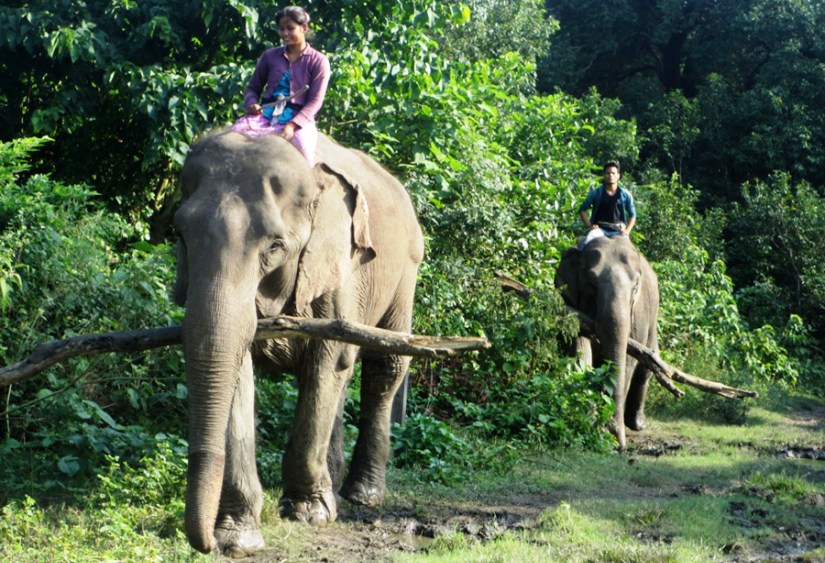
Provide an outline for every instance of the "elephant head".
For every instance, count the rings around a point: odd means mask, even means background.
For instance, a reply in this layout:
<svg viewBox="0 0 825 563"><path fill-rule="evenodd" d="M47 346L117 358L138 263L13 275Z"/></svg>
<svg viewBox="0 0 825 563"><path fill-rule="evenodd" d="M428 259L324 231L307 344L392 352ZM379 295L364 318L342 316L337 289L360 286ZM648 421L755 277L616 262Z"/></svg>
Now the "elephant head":
<svg viewBox="0 0 825 563"><path fill-rule="evenodd" d="M581 250L576 248L568 250L563 257L556 275L556 285L561 288L566 303L594 320L596 341L592 343L592 365L597 366L609 361L614 367L615 381L613 392L616 411L611 427L621 450L626 447L625 426L638 430L644 427L644 399L650 375L644 367L627 354L628 338L632 338L657 351L658 282L655 274L646 260L631 243L628 237L603 237L591 241Z"/></svg>
<svg viewBox="0 0 825 563"><path fill-rule="evenodd" d="M319 165L312 169L288 142L275 136L252 140L235 133L218 133L196 144L188 155L180 177L183 200L174 220L182 238L178 248L178 275L174 298L186 307L183 330L189 400L189 461L186 504L186 532L193 547L206 553L215 547L214 531L219 511L227 461L227 441L232 439L233 401L245 369L251 378L250 348L259 316L306 313L316 297L341 287L358 263L371 257L365 205L358 193L337 181ZM251 464L254 472L254 427Z"/></svg>

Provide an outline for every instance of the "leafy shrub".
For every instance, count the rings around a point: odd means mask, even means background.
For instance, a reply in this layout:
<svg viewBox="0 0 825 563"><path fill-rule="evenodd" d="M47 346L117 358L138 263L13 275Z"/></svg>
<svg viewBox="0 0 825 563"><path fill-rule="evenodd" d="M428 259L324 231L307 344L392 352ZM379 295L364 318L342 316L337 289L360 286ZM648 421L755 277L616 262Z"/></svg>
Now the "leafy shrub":
<svg viewBox="0 0 825 563"><path fill-rule="evenodd" d="M699 192L682 183L676 174L667 179L661 177L658 171L644 171L640 182L633 187L639 222L634 231L634 240L651 262L661 262L669 260L680 260L684 249L695 246L705 249L714 258L722 258L722 231L724 227L724 217L716 212L710 212L700 215L696 208L699 200Z"/></svg>
<svg viewBox="0 0 825 563"><path fill-rule="evenodd" d="M503 386L495 388L483 410L472 408L456 399L457 410L472 421L472 425L482 429L491 436L520 440L528 444L543 447L565 447L582 448L598 451L606 451L614 445L612 437L606 430L606 424L612 417L615 406L609 392L611 388L610 371L606 368L582 370L571 360L561 362L555 372L534 372L533 378L511 387Z"/></svg>
<svg viewBox="0 0 825 563"><path fill-rule="evenodd" d="M293 384L292 380L274 381L265 377L258 377L255 382L256 388L256 407L257 451L258 473L265 487L274 487L280 485L282 456L290 435L298 393L297 387Z"/></svg>
<svg viewBox="0 0 825 563"><path fill-rule="evenodd" d="M660 347L665 359L687 371L708 379L765 393L771 389L792 387L798 382L802 365L783 345L784 333L767 324L751 331L740 315L734 295L733 283L726 273L724 263L718 260L710 261L708 253L694 245L687 245L679 260L669 260L653 264L659 276L661 299L659 323ZM704 416L717 416L729 422L742 422L748 410L748 402L732 401L709 395L691 392L677 404L660 405L663 409Z"/></svg>
<svg viewBox="0 0 825 563"><path fill-rule="evenodd" d="M180 438L159 434L154 437L154 448L141 458L135 467L115 456L105 456L108 465L97 475L98 486L94 489L89 503L97 507L117 508L124 505L153 505L164 506L173 505L178 509L183 509L187 460L186 442Z"/></svg>
<svg viewBox="0 0 825 563"><path fill-rule="evenodd" d="M0 546L25 543L28 537L37 537L37 533L45 521L44 514L39 510L36 500L26 495L23 499L6 504L0 511Z"/></svg>
<svg viewBox="0 0 825 563"><path fill-rule="evenodd" d="M757 383L781 383L792 385L798 380L798 368L775 336L775 329L769 325L750 331L740 315L734 295L732 280L726 275L724 263L720 261L710 261L706 252L694 246L689 246L684 249L680 260L662 262L654 265L660 280L661 306L659 327L661 347L675 356L704 348L718 360L720 368L726 371L741 372L747 381L753 379Z"/></svg>
<svg viewBox="0 0 825 563"><path fill-rule="evenodd" d="M17 280L3 296L6 313L0 319L0 361L7 365L26 357L38 343L80 334L168 325L180 319L182 311L172 303L167 289L173 276L172 253L167 245L153 246L139 240L145 229L132 225L118 215L105 211L90 187L57 183L42 175L33 175L22 183L16 178L28 155L39 142L0 143L2 189L0 203L0 278ZM146 426L182 435L186 389L181 378L182 353L178 350L162 350L137 354L79 357L48 370L41 377L12 385L3 406L4 447L25 455L2 467L5 491L30 490L37 475L37 483L57 485L60 480L88 479L108 455L139 459L155 432ZM20 481L19 463L32 463L31 484Z"/></svg>
<svg viewBox="0 0 825 563"><path fill-rule="evenodd" d="M825 200L814 187L806 183L793 183L791 173L775 173L767 180L744 185L742 189L742 203L734 208L731 217L730 237L732 241L730 254L731 275L742 290L743 310L752 326L758 326L763 322L777 326L784 325L790 313L800 316L811 329L811 335L821 339L825 336L825 324L822 320L825 309L825 275L820 242L825 236Z"/></svg>
<svg viewBox="0 0 825 563"><path fill-rule="evenodd" d="M467 471L487 468L506 469L514 460L509 446L492 446L488 443L483 446L472 437L463 437L447 423L421 413L417 413L408 417L404 425L393 424L392 437L393 450L392 463L397 467L414 469L416 478L426 482L453 483L462 478Z"/></svg>

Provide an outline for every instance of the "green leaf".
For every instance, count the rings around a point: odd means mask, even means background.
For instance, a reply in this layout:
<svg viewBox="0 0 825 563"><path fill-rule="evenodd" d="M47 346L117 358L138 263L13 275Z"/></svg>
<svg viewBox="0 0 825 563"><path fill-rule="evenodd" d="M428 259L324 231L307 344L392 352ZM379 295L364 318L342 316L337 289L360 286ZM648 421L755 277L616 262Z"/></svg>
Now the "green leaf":
<svg viewBox="0 0 825 563"><path fill-rule="evenodd" d="M61 472L70 477L73 477L79 472L80 468L79 457L72 455L68 455L61 458L58 462L58 467Z"/></svg>

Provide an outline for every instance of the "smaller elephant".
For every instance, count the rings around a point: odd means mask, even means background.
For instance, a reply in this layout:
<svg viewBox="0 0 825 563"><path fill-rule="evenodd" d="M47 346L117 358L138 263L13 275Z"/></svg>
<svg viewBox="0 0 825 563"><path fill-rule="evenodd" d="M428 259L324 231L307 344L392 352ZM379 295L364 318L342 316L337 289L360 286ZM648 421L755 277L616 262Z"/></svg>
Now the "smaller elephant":
<svg viewBox="0 0 825 563"><path fill-rule="evenodd" d="M596 338L593 342L583 337L577 338L576 347L584 362L597 367L610 360L615 367L616 381L614 387L615 414L610 426L622 451L626 448L625 427L638 431L645 427L644 405L651 372L626 352L629 337L658 353L657 323L659 300L658 280L655 273L646 259L632 244L627 236L592 240L581 250L573 247L564 253L555 277L555 286L560 289L567 305L594 319Z"/></svg>

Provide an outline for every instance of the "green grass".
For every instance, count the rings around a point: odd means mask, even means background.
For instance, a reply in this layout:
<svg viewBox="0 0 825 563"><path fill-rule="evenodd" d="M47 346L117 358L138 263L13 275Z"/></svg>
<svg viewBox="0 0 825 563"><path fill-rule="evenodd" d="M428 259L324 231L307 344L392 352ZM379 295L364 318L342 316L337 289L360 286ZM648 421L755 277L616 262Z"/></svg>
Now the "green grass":
<svg viewBox="0 0 825 563"><path fill-rule="evenodd" d="M571 451L521 451L516 465L471 471L454 484L426 483L411 469L390 469L389 492L385 506L373 511L342 504L340 520L321 531L280 519L276 511L279 490L268 490L263 520L268 551L255 561L373 560L422 561L700 562L793 554L800 561L824 560L825 470L821 461L783 457L781 453L786 447L825 447L824 406L816 402L791 401L774 409L752 408L747 423L739 426L685 419L652 420L648 431L634 435L628 454L599 454ZM73 501L50 504L27 497L14 499L0 509L0 560L29 561L213 561L190 550L182 532L183 516L182 489L180 467L167 450L144 468L119 468L115 463L95 487ZM385 552L369 552L369 545L399 534L405 520L432 525L434 538L407 534L408 551L390 547ZM142 503L138 485L154 490L165 483L165 493Z"/></svg>
<svg viewBox="0 0 825 563"><path fill-rule="evenodd" d="M177 562L207 560L190 548L177 522L183 516L153 506L133 507L122 506L116 509L82 510L64 504L42 508L30 497L3 506L0 522L0 561L152 561Z"/></svg>
<svg viewBox="0 0 825 563"><path fill-rule="evenodd" d="M510 533L492 542L465 545L454 539L434 544L427 555L405 555L399 560L446 561L693 561L727 560L735 553L771 553L792 547L795 537L814 538L794 553L801 560L815 560L823 554L816 541L825 539L820 525L825 517L825 470L819 461L778 457L782 448L794 444L825 448L824 420L815 425L802 423L787 416L812 411L794 404L798 411L754 409L744 427L689 420L652 421L651 429L636 437L637 442L653 438L682 446L660 457L642 456L636 449L623 456L569 452L533 457L512 472L512 482L475 484L473 488L486 490L489 495L549 493L553 505L540 515L534 526L517 534Z"/></svg>

